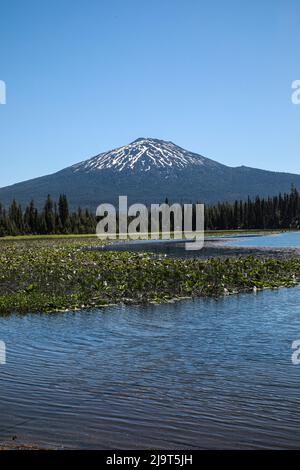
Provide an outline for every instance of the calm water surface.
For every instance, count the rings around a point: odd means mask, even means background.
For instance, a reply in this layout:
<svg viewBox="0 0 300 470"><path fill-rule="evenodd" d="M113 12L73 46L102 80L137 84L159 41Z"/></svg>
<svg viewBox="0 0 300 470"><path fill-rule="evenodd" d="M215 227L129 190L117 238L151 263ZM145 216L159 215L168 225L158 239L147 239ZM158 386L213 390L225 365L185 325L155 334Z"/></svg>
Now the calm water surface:
<svg viewBox="0 0 300 470"><path fill-rule="evenodd" d="M160 241L147 240L131 241L124 243L118 242L107 245L92 248L93 250L108 251L123 251L152 252L158 254L162 253L172 257L204 257L224 255L224 247L251 248L300 248L300 231L298 232L290 232L266 235L254 234L250 234L215 237L207 237L205 240L204 249L200 250L196 250L186 251L184 240L177 241L173 240L169 241L159 240ZM231 253L227 251L227 256L234 256L238 253Z"/></svg>
<svg viewBox="0 0 300 470"><path fill-rule="evenodd" d="M282 248L300 248L300 232L286 232L286 233L270 235L262 236L246 237L236 238L227 242L226 244L229 245L248 247L259 247Z"/></svg>
<svg viewBox="0 0 300 470"><path fill-rule="evenodd" d="M291 360L291 342L300 337L300 289L295 288L229 297L219 301L209 300L185 301L174 304L145 307L114 307L97 311L47 315L8 316L0 318L0 338L7 343L7 365L0 367L0 442L17 436L16 442L34 442L44 446L117 449L150 448L287 448L300 447L300 366L293 366Z"/></svg>

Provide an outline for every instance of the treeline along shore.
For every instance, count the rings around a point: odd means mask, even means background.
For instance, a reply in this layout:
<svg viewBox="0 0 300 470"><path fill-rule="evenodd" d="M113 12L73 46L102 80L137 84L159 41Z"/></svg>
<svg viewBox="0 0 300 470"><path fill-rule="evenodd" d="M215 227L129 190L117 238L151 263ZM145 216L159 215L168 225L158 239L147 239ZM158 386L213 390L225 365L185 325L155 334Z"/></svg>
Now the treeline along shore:
<svg viewBox="0 0 300 470"><path fill-rule="evenodd" d="M292 187L290 192L267 198L256 197L254 200L238 201L231 203L225 202L210 206L205 206L205 230L249 229L296 229L300 227L300 197L296 188ZM97 221L94 213L87 209L78 208L77 211L70 211L67 195L61 194L58 201L54 201L49 194L41 211L37 209L33 200L24 208L14 200L8 209L0 203L0 237L8 236L27 235L68 234L95 234ZM171 231L172 229L172 218L171 220ZM171 201L166 200L171 205Z"/></svg>

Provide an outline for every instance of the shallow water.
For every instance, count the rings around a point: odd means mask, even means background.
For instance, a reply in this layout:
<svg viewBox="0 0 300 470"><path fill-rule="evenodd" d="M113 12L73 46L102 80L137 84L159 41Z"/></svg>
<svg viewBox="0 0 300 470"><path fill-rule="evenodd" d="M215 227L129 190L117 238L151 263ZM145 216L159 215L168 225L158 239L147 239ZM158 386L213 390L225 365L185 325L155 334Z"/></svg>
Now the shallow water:
<svg viewBox="0 0 300 470"><path fill-rule="evenodd" d="M163 254L169 257L178 257L191 258L198 257L202 258L215 257L227 257L245 254L254 254L252 249L259 248L261 253L261 248L265 248L270 250L284 248L300 248L300 231L298 232L289 232L266 235L261 235L257 233L251 234L211 237L205 238L204 248L200 250L185 250L185 240L143 240L124 242L118 242L107 245L92 247L93 250L106 251L120 251L143 252L149 252L157 254ZM233 246L237 248L238 252L232 250ZM247 253L245 249L248 249Z"/></svg>
<svg viewBox="0 0 300 470"><path fill-rule="evenodd" d="M293 366L291 360L291 342L300 337L300 288L295 288L229 297L218 301L212 300L185 301L174 304L143 307L114 307L96 311L46 315L9 316L0 318L0 338L7 344L7 364L0 366L0 443L17 435L16 443L33 442L43 446L116 449L167 448L285 448L300 447L299 421L300 417L300 366Z"/></svg>
<svg viewBox="0 0 300 470"><path fill-rule="evenodd" d="M285 233L268 235L248 237L242 238L236 238L225 243L227 245L233 246L248 247L285 248L300 248L300 232L287 232Z"/></svg>

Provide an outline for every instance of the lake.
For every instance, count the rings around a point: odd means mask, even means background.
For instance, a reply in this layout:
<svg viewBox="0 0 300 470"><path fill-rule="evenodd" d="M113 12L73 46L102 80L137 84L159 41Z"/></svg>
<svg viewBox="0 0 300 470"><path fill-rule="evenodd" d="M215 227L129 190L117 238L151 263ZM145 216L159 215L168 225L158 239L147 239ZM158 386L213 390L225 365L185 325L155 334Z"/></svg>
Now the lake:
<svg viewBox="0 0 300 470"><path fill-rule="evenodd" d="M285 233L257 236L242 237L238 237L234 239L226 241L226 245L230 245L244 247L255 247L278 248L296 248L300 247L300 232L285 232Z"/></svg>
<svg viewBox="0 0 300 470"><path fill-rule="evenodd" d="M7 346L7 365L0 365L0 441L12 442L12 437L16 436L15 443L35 443L43 447L68 448L140 449L291 448L300 447L299 423L300 419L300 366L292 365L292 341L300 338L300 288L226 297L219 300L203 299L146 307L122 306L93 311L59 314L12 315L0 318L0 339L5 341Z"/></svg>
<svg viewBox="0 0 300 470"><path fill-rule="evenodd" d="M199 258L220 257L220 258L243 255L261 255L264 253L261 249L266 248L265 253L269 252L270 255L274 254L274 250L277 251L276 256L278 256L278 249L293 249L300 248L300 231L298 232L291 232L277 233L266 235L262 235L258 233L215 237L216 236L207 236L205 239L204 248L200 250L185 250L185 240L143 240L120 242L113 242L108 245L104 245L94 246L88 249L99 251L117 251L150 252L158 255L163 254L169 257ZM294 257L299 255L299 253L292 253L290 257Z"/></svg>

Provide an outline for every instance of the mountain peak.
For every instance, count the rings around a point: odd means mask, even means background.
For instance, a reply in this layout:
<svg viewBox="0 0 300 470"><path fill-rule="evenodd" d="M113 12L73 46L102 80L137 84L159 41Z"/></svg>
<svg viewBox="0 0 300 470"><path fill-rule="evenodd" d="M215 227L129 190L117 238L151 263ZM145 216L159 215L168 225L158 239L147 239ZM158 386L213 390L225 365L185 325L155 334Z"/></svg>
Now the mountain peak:
<svg viewBox="0 0 300 470"><path fill-rule="evenodd" d="M173 143L153 138L148 138L140 137L129 144L107 152L102 153L90 159L73 166L72 168L75 173L80 171L89 172L99 170L113 170L119 172L130 172L134 171L147 172L153 169L169 173L173 170L179 170L189 166L201 166L205 164L213 164L217 165L217 163L182 148Z"/></svg>
<svg viewBox="0 0 300 470"><path fill-rule="evenodd" d="M146 145L149 144L171 144L175 145L173 142L155 138L151 137L140 137L138 138L129 144L130 145L137 143L141 143L142 142L146 144Z"/></svg>

